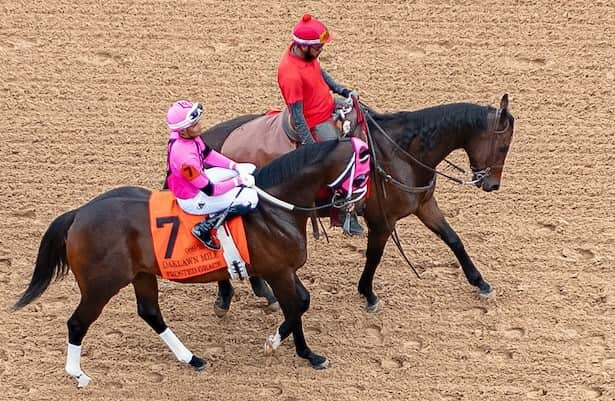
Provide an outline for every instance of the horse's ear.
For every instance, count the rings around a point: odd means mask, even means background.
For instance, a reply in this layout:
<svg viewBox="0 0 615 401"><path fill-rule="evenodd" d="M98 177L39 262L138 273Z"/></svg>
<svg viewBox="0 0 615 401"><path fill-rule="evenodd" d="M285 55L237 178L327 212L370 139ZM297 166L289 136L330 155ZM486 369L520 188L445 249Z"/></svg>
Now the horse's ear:
<svg viewBox="0 0 615 401"><path fill-rule="evenodd" d="M502 111L507 110L508 106L508 94L504 94L501 100L500 104L500 108Z"/></svg>

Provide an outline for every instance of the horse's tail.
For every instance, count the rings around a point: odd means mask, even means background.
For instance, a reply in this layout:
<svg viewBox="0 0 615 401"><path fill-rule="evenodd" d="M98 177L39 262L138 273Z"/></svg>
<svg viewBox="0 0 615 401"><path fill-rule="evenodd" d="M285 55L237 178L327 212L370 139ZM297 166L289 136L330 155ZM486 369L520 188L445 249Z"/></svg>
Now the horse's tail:
<svg viewBox="0 0 615 401"><path fill-rule="evenodd" d="M14 310L19 309L27 305L42 294L47 288L51 282L54 275L56 280L63 278L69 271L66 249L66 239L67 233L75 218L77 208L59 216L52 222L41 240L33 274L28 287L13 307Z"/></svg>

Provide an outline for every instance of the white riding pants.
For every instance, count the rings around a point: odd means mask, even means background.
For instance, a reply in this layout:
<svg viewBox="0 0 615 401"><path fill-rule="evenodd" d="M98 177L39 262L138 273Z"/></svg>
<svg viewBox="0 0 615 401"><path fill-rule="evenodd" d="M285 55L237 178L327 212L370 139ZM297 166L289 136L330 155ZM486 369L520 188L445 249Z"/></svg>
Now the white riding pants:
<svg viewBox="0 0 615 401"><path fill-rule="evenodd" d="M252 209L256 207L258 202L258 195L255 189L246 187L236 187L223 194L215 196L208 196L200 190L193 198L185 199L176 199L182 210L190 214L197 215L202 215L220 212L226 209L230 204L237 205L250 206ZM205 173L210 181L215 182L225 181L238 175L237 171L218 167L214 167L205 170Z"/></svg>

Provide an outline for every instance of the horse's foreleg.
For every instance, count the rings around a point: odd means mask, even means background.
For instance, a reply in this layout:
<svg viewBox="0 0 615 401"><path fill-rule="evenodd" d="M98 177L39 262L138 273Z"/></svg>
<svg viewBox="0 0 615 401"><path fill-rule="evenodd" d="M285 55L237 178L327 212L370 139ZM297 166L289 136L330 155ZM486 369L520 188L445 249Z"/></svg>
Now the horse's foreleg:
<svg viewBox="0 0 615 401"><path fill-rule="evenodd" d="M463 243L458 235L448 223L438 206L434 197L432 197L420 205L416 213L417 217L432 231L441 238L454 253L458 260L469 283L478 287L480 296L489 297L492 293L492 289L488 282L484 280L481 274L474 264L465 250Z"/></svg>
<svg viewBox="0 0 615 401"><path fill-rule="evenodd" d="M364 268L358 284L358 291L361 296L365 297L366 301L366 307L369 312L374 312L378 310L380 303L378 296L373 291L373 280L376 269L381 260L387 240L390 236L391 232L386 229L379 224L372 227L366 219L369 228L367 249L366 254L366 260Z"/></svg>
<svg viewBox="0 0 615 401"><path fill-rule="evenodd" d="M299 305L299 317L296 323L293 331L293 335L297 354L301 357L307 359L314 369L326 369L330 364L326 358L311 351L306 342L302 326L302 315L309 309L310 301L310 294L299 279L295 272L294 276Z"/></svg>
<svg viewBox="0 0 615 401"><path fill-rule="evenodd" d="M296 290L293 274L290 270L279 275L273 275L266 278L277 299L280 304L285 320L278 328L274 335L269 336L265 344L265 352L268 353L275 351L286 338L291 334L299 314Z"/></svg>
<svg viewBox="0 0 615 401"><path fill-rule="evenodd" d="M156 332L174 354L179 361L189 364L199 371L203 369L207 366L204 360L196 356L183 345L183 344L167 326L163 319L159 306L158 297L158 288L156 276L149 274L141 273L134 278L133 284L137 301L138 314Z"/></svg>
<svg viewBox="0 0 615 401"><path fill-rule="evenodd" d="M101 312L112 296L118 292L119 288L114 291L110 289L98 288L93 289L85 288L82 292L82 298L77 308L67 322L68 330L68 337L67 356L65 369L68 374L76 379L79 387L86 387L92 379L82 371L80 364L82 345L83 339L92 323L99 317Z"/></svg>

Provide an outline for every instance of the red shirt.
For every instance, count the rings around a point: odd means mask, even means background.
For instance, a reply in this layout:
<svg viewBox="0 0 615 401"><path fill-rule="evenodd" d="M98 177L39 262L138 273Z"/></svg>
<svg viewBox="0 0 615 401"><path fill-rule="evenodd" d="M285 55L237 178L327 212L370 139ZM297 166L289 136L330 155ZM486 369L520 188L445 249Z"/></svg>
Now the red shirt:
<svg viewBox="0 0 615 401"><path fill-rule="evenodd" d="M287 105L300 101L303 101L304 116L308 126L311 129L317 125L331 118L335 106L333 97L328 86L324 80L321 73L321 69L318 58L308 62L292 54L290 50L292 46L292 44L285 52L279 64L277 78L279 87Z"/></svg>

